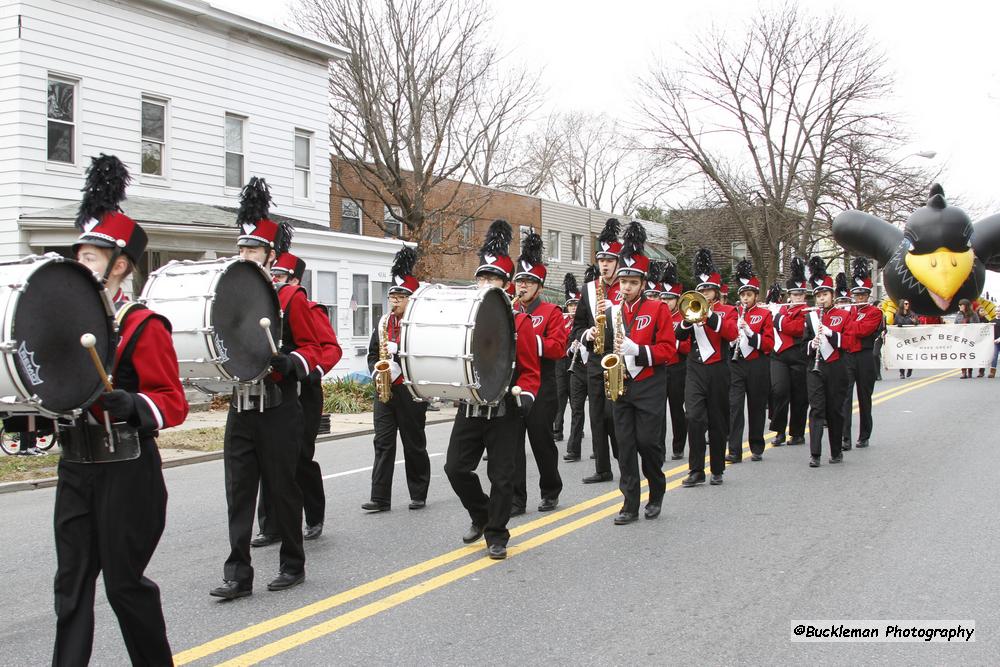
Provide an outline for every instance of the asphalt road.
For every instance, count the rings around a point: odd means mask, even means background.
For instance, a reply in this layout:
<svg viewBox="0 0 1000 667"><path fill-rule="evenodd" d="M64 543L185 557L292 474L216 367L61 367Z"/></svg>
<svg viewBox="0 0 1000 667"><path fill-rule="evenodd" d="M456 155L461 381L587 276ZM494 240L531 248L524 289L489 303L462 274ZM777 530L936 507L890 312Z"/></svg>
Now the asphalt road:
<svg viewBox="0 0 1000 667"><path fill-rule="evenodd" d="M179 664L369 665L552 664L636 664L640 662L715 664L997 664L1000 657L999 495L991 474L1000 464L994 409L1000 383L917 373L910 380L877 383L873 447L846 453L844 465L808 469L806 447L769 448L763 461L730 466L721 487L677 488L685 467L667 464L669 489L661 518L621 527L611 525L620 503L617 483L583 486L579 479L593 470L591 461L561 465L565 485L559 512L537 514L537 483L529 462L529 514L512 522L511 558L499 563L483 558L482 544L464 548L459 539L469 521L442 472L450 424L428 428L433 472L428 508L409 512L401 464L397 468L393 512L366 516L358 507L368 496L371 436L325 443L316 452L327 478L328 516L324 537L307 545L307 582L286 592L269 593L265 585L277 570L277 546L254 550L257 579L254 596L226 604L207 595L219 581L228 550L221 460L165 470L170 497L167 529L147 574L160 584L170 639ZM51 522L54 488L0 495L0 552L3 568L0 664L23 666L49 662L54 630L51 582L55 567ZM792 643L791 619L970 619L976 622L975 643ZM128 664L117 624L99 584L93 665Z"/></svg>

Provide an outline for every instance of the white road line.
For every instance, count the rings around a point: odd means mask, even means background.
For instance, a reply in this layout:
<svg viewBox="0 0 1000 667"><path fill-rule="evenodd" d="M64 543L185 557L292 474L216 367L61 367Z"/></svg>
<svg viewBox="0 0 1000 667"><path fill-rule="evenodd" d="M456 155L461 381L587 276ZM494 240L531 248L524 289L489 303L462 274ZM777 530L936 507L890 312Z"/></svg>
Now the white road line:
<svg viewBox="0 0 1000 667"><path fill-rule="evenodd" d="M369 466L367 467L354 469L322 476L323 480L340 477L363 472L368 472L372 470L374 466ZM439 457L444 455L444 451L440 453L429 453L429 458ZM395 460L395 466L404 463L404 459Z"/></svg>

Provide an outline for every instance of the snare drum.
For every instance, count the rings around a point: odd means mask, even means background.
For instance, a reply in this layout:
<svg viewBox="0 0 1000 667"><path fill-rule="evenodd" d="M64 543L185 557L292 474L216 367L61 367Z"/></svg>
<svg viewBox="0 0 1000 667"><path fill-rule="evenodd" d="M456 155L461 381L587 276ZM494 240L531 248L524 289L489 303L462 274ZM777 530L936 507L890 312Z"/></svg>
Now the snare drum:
<svg viewBox="0 0 1000 667"><path fill-rule="evenodd" d="M259 324L262 317L270 318L272 335L277 344L280 339L280 309L276 290L264 270L255 262L233 257L204 261L172 261L150 275L139 301L171 321L173 342L178 358L180 378L183 383L209 393L228 393L238 384L257 381L268 373L272 355L266 334Z"/></svg>
<svg viewBox="0 0 1000 667"><path fill-rule="evenodd" d="M417 400L459 400L478 405L495 405L506 395L512 377L516 354L513 315L509 300L502 290L494 287L474 288L457 288L434 284L422 286L411 296L401 324L399 354L405 384Z"/></svg>
<svg viewBox="0 0 1000 667"><path fill-rule="evenodd" d="M3 361L0 371L0 413L17 414L42 414L50 417L67 416L90 405L104 388L89 353L79 342L84 333L95 335L97 353L107 368L113 361L116 345L112 308L100 282L86 266L52 253L41 256L30 256L16 263L0 264L0 303L4 308L1 348Z"/></svg>

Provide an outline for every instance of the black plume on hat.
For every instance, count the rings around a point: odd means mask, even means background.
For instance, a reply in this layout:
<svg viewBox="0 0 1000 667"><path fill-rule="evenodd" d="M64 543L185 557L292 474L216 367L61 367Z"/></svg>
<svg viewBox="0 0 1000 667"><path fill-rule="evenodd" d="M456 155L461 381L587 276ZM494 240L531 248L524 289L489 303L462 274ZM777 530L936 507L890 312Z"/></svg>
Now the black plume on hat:
<svg viewBox="0 0 1000 667"><path fill-rule="evenodd" d="M518 262L526 262L533 266L543 263L543 252L544 246L542 237L532 229L521 239L521 247Z"/></svg>
<svg viewBox="0 0 1000 667"><path fill-rule="evenodd" d="M822 257L815 255L809 259L807 265L810 280L814 282L822 279L827 276L826 264Z"/></svg>
<svg viewBox="0 0 1000 667"><path fill-rule="evenodd" d="M842 271L837 274L835 278L835 288L837 296L845 296L848 292L848 286L846 273Z"/></svg>
<svg viewBox="0 0 1000 667"><path fill-rule="evenodd" d="M666 284L673 285L677 283L678 279L676 265L672 262L668 260L663 263L663 268L660 281Z"/></svg>
<svg viewBox="0 0 1000 667"><path fill-rule="evenodd" d="M695 255L693 265L693 271L696 276L711 274L716 272L711 252L708 248L700 248Z"/></svg>
<svg viewBox="0 0 1000 667"><path fill-rule="evenodd" d="M402 278L413 275L413 273L418 256L416 251L409 246L405 246L396 253L391 270L391 274L393 278L399 277Z"/></svg>
<svg viewBox="0 0 1000 667"><path fill-rule="evenodd" d="M609 218L606 222L598 238L598 243L609 243L617 241L621 226L619 220L615 218Z"/></svg>
<svg viewBox="0 0 1000 667"><path fill-rule="evenodd" d="M735 277L739 279L740 278L748 280L755 276L751 259L744 258L737 263L735 270Z"/></svg>
<svg viewBox="0 0 1000 667"><path fill-rule="evenodd" d="M791 259L790 276L789 283L801 283L806 281L805 269L806 269L805 263L800 257L796 256Z"/></svg>
<svg viewBox="0 0 1000 667"><path fill-rule="evenodd" d="M87 170L82 199L75 222L78 229L86 232L85 225L92 219L101 220L106 213L120 211L120 202L125 199L125 191L131 180L128 170L118 157L101 153L99 157L93 158Z"/></svg>
<svg viewBox="0 0 1000 667"><path fill-rule="evenodd" d="M765 303L779 303L782 299L782 288L778 282L772 284L767 293L765 299Z"/></svg>
<svg viewBox="0 0 1000 667"><path fill-rule="evenodd" d="M264 179L253 176L242 190L240 196L240 205L236 217L237 226L241 228L245 224L255 224L259 221L268 217L270 205L272 201L268 185Z"/></svg>
<svg viewBox="0 0 1000 667"><path fill-rule="evenodd" d="M563 283L564 293L567 299L567 300L575 298L579 290L576 278L573 273L567 273L564 278Z"/></svg>
<svg viewBox="0 0 1000 667"><path fill-rule="evenodd" d="M281 254L289 251L294 234L294 229L290 223L286 222L277 223L278 229L275 240L274 245L276 256L280 256Z"/></svg>
<svg viewBox="0 0 1000 667"><path fill-rule="evenodd" d="M661 282L664 269L665 269L665 263L654 260L649 262L648 276L648 280L652 282Z"/></svg>
<svg viewBox="0 0 1000 667"><path fill-rule="evenodd" d="M645 229L638 221L631 221L623 236L623 245L621 253L622 258L630 258L638 254L642 254L644 250L644 246L647 236Z"/></svg>
<svg viewBox="0 0 1000 667"><path fill-rule="evenodd" d="M597 279L600 274L598 268L595 264L591 264L585 271L584 276L584 282L588 283Z"/></svg>
<svg viewBox="0 0 1000 667"><path fill-rule="evenodd" d="M481 257L487 254L495 256L508 256L510 243L512 238L512 230L510 225L504 220L498 219L491 224L486 234L483 245L480 250Z"/></svg>
<svg viewBox="0 0 1000 667"><path fill-rule="evenodd" d="M870 278L871 274L871 266L869 258L859 256L854 258L852 262L852 278L855 280L865 280Z"/></svg>

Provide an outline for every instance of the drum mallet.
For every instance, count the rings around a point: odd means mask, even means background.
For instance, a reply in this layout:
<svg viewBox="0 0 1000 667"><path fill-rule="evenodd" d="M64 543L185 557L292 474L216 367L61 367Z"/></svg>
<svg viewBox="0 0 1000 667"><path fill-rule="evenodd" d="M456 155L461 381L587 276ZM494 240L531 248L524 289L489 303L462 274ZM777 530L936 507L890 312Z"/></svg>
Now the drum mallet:
<svg viewBox="0 0 1000 667"><path fill-rule="evenodd" d="M104 386L106 391L111 392L114 388L105 370L96 350L96 337L90 333L86 333L81 336L80 341L81 346L87 349ZM109 435L109 450L114 453L114 445L109 414L105 410L103 414L106 429Z"/></svg>
<svg viewBox="0 0 1000 667"><path fill-rule="evenodd" d="M515 385L511 388L510 393L514 397L517 407L520 408L522 407L521 400L520 396L523 390L520 386Z"/></svg>
<svg viewBox="0 0 1000 667"><path fill-rule="evenodd" d="M266 333L272 354L274 355L279 354L273 338L270 328L271 323L270 318L264 317L259 320L259 324Z"/></svg>

